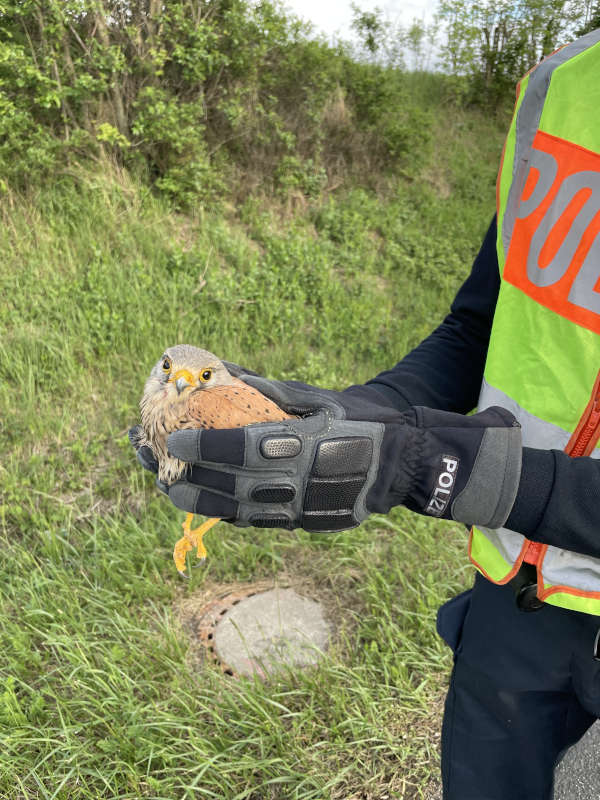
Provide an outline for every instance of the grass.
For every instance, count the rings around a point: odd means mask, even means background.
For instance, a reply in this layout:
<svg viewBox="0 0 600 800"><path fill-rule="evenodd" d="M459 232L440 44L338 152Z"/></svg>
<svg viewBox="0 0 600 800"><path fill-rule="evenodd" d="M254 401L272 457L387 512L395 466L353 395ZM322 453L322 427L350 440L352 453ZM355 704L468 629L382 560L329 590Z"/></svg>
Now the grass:
<svg viewBox="0 0 600 800"><path fill-rule="evenodd" d="M477 116L445 114L428 167L417 181L390 182L382 198L358 188L289 216L264 197L183 217L113 167L96 173L82 167L26 197L5 195L0 228L0 533L3 558L0 567L0 796L7 799L90 800L97 798L226 798L230 800L357 800L425 797L436 776L441 702L451 656L433 630L437 606L471 580L462 527L418 517L400 509L348 533L331 535L219 527L207 537L209 561L188 583L181 583L170 558L182 515L155 491L151 477L136 466L125 432L138 417L137 402L147 373L166 345L187 340L274 377L295 378L337 388L364 380L394 363L438 323L468 269L494 208L493 182L501 143L500 128ZM180 610L186 603L226 585L264 579L293 582L324 601L336 628L335 645L315 670L282 674L276 682L233 681L208 664L198 668Z"/></svg>

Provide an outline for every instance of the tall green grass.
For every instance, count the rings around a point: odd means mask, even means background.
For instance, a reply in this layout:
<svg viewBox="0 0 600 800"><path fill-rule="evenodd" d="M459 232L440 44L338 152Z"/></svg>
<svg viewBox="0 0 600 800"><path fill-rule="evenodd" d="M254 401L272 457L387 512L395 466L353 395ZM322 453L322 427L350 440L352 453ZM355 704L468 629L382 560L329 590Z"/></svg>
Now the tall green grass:
<svg viewBox="0 0 600 800"><path fill-rule="evenodd" d="M138 416L137 403L147 373L166 345L186 340L273 377L294 378L336 388L367 379L398 360L439 322L466 273L493 212L493 181L502 138L493 123L474 116L445 114L442 134L421 179L388 184L380 196L358 188L311 203L293 215L266 197L255 197L236 209L226 206L182 216L113 167L93 172L83 168L28 196L5 195L0 230L0 577L0 796L6 800L122 798L335 799L423 796L437 772L440 705L451 659L433 630L437 605L471 580L462 528L398 511L343 534L327 535L218 527L207 538L209 562L184 585L172 566L171 554L181 517L137 466L125 433ZM336 629L335 644L320 665L309 672L284 672L275 682L234 681L207 664L198 668L181 605L225 585L258 579L294 582L325 602Z"/></svg>

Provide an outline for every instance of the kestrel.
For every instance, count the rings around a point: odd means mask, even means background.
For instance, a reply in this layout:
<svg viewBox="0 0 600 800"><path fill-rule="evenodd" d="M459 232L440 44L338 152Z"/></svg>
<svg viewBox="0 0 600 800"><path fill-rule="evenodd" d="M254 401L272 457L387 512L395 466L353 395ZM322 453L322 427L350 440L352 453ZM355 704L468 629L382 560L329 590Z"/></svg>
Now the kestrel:
<svg viewBox="0 0 600 800"><path fill-rule="evenodd" d="M170 456L167 449L167 437L176 430L195 428L233 428L261 422L282 421L291 417L271 400L230 373L220 359L208 351L190 345L182 344L168 348L154 366L146 383L140 405L143 432L137 444L150 446L158 462L158 478L168 485L184 476L189 464ZM195 529L191 529L193 514L189 512L183 525L184 535L175 545L173 556L178 571L184 576L186 554L196 546L198 558L203 560L207 554L201 538L219 519L214 517Z"/></svg>

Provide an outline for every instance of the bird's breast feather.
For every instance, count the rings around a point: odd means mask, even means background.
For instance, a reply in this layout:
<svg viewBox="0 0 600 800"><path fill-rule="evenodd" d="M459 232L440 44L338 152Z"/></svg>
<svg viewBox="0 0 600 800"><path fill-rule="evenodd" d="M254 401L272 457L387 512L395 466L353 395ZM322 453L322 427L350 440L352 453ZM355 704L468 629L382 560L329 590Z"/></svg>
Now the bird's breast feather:
<svg viewBox="0 0 600 800"><path fill-rule="evenodd" d="M279 421L287 419L291 416L284 411L271 400L242 381L237 380L230 384L201 389L190 393L187 406L187 410L191 421L195 421L198 427L211 428L226 428L239 427L258 422Z"/></svg>

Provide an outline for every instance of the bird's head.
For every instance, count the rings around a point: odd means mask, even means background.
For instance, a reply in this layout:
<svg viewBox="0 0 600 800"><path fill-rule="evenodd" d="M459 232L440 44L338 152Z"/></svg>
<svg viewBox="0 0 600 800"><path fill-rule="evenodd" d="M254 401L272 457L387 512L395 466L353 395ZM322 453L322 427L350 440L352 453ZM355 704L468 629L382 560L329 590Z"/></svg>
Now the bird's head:
<svg viewBox="0 0 600 800"><path fill-rule="evenodd" d="M161 357L154 366L146 383L144 397L149 399L159 393L165 396L171 395L175 397L190 390L199 390L232 383L233 379L223 363L213 354L205 350L189 345L182 344L173 346L165 350Z"/></svg>

